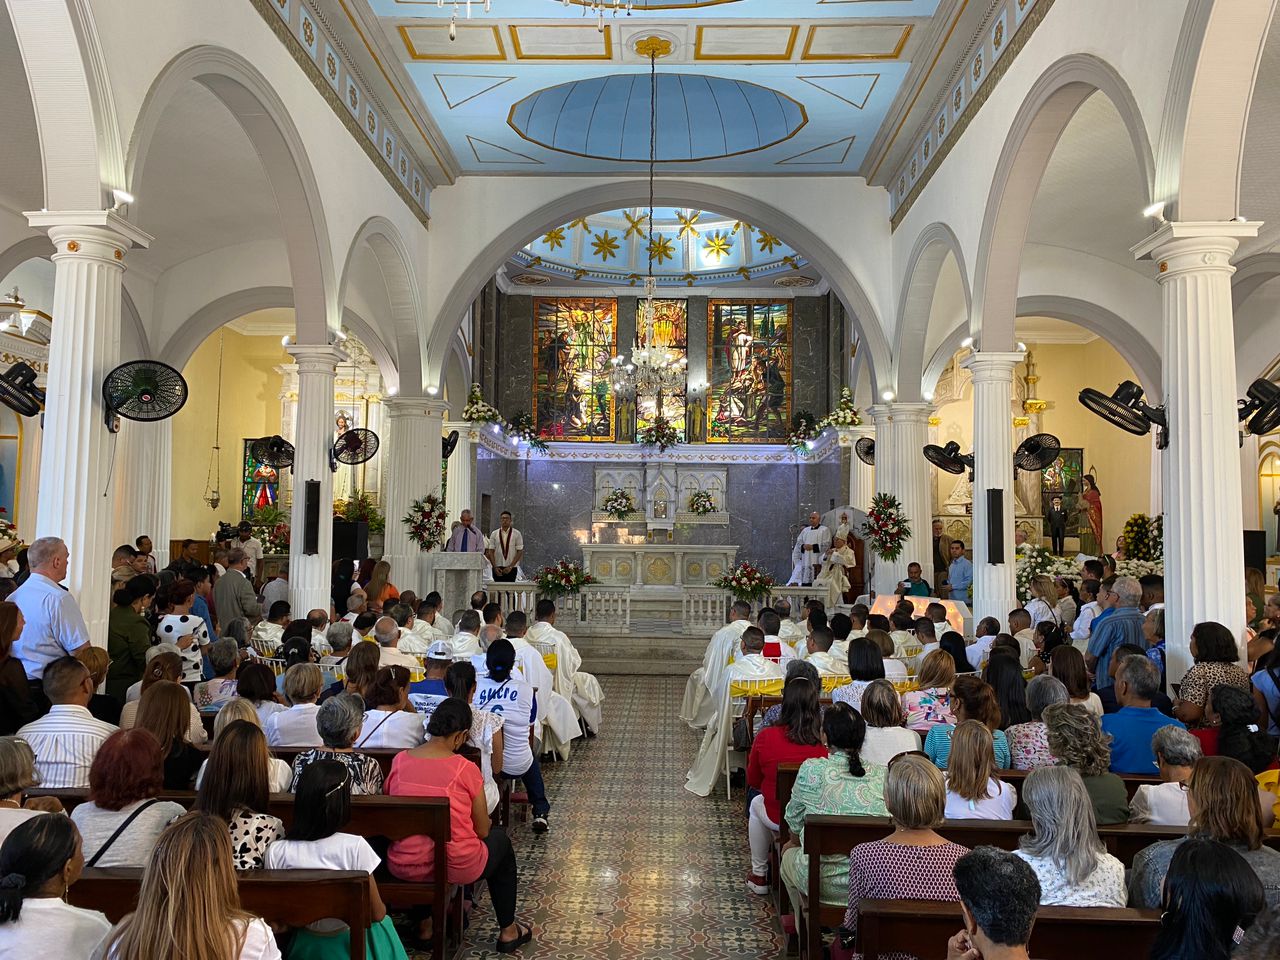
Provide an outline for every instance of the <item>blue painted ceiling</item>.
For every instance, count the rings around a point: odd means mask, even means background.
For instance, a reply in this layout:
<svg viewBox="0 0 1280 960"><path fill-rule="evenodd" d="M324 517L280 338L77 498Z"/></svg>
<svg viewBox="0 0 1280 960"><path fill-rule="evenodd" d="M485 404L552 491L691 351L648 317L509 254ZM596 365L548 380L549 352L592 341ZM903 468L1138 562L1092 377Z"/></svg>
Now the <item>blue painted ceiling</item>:
<svg viewBox="0 0 1280 960"><path fill-rule="evenodd" d="M458 5L457 41L447 39L454 4L435 0L364 0L376 15L393 50L465 174L633 174L644 171L649 155L649 59L635 51L636 42L652 35L671 43L671 53L658 60L658 144L663 173L855 175L897 96L941 0L681 0L665 3L636 1L629 16L622 1L615 17L611 0L601 21L584 0L493 0L489 14L477 0L468 21L465 2Z"/></svg>

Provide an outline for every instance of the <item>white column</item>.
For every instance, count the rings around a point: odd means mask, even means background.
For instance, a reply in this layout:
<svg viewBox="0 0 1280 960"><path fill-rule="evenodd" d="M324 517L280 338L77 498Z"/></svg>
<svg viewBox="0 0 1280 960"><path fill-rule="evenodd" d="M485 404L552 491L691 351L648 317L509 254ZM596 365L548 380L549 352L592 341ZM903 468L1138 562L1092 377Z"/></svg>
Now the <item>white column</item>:
<svg viewBox="0 0 1280 960"><path fill-rule="evenodd" d="M1012 388L1014 366L1023 360L1022 352L974 352L960 362L972 372L973 382L974 422L973 545L973 586L970 604L975 620L990 616L1004 624L1010 611L1017 606L1014 543ZM989 563L988 509L987 490L1002 491L1003 508L1002 539L1004 546L1004 563Z"/></svg>
<svg viewBox="0 0 1280 960"><path fill-rule="evenodd" d="M477 511L476 494L476 448L475 425L462 421L443 423L445 433L455 429L459 431L459 440L447 463L446 508L449 523L457 520L463 510ZM480 523L477 515L476 524Z"/></svg>
<svg viewBox="0 0 1280 960"><path fill-rule="evenodd" d="M115 471L116 507L117 521L114 539L121 543L133 544L137 536L148 535L153 541L153 553L159 570L168 564L171 524L172 488L172 419L152 422L124 422L119 437L120 446L116 452Z"/></svg>
<svg viewBox="0 0 1280 960"><path fill-rule="evenodd" d="M308 609L329 609L332 578L332 527L333 475L329 461L333 432L334 386L336 366L347 358L337 347L326 344L294 344L286 349L294 359L298 378L297 416L294 441L293 492L290 522L290 598L292 609L303 616ZM319 524L316 554L304 554L307 482L319 481Z"/></svg>
<svg viewBox="0 0 1280 960"><path fill-rule="evenodd" d="M409 539L403 520L412 502L432 492L438 493L440 480L441 428L447 405L442 401L423 398L396 397L385 400L389 436L387 448L387 485L385 497L386 527L384 557L392 565L393 579L398 576L407 588L418 589L420 548ZM435 470L429 469L432 464L438 465Z"/></svg>
<svg viewBox="0 0 1280 960"><path fill-rule="evenodd" d="M897 561L874 560L873 586L876 593L892 593L897 583L905 578L908 564L914 560L930 570L932 553L931 530L932 505L927 462L921 451L928 440L928 419L934 409L927 403L888 403L871 407L875 427L876 449L875 492L892 494L898 498L910 523L912 533Z"/></svg>
<svg viewBox="0 0 1280 960"><path fill-rule="evenodd" d="M849 448L850 466L848 504L853 507L865 511L869 509L875 489L875 467L865 463L857 456L854 447L860 438L875 438L875 430L872 425L864 424L859 426L838 428L841 446Z"/></svg>
<svg viewBox="0 0 1280 960"><path fill-rule="evenodd" d="M1257 236L1259 223L1231 222L1223 223L1167 223L1132 250L1138 258L1149 256L1157 265L1163 316L1163 378L1170 442L1163 458L1167 675L1170 683L1178 683L1190 665L1189 634L1197 622L1218 621L1242 639L1244 626L1243 527L1239 468L1237 400L1230 262L1240 238ZM1244 645L1241 639L1241 664L1244 660Z"/></svg>
<svg viewBox="0 0 1280 960"><path fill-rule="evenodd" d="M21 466L17 507L17 522L20 534L25 542L29 543L36 538L37 511L38 511L43 433L39 417L20 418L22 433L19 453ZM36 382L44 388L43 377Z"/></svg>
<svg viewBox="0 0 1280 960"><path fill-rule="evenodd" d="M93 644L106 646L110 579L104 574L114 545L111 541L113 516L110 480L114 438L105 425L100 386L106 374L119 363L122 284L124 252L133 245L146 246L152 239L109 210L68 213L35 213L27 215L32 227L46 228L54 245L55 283L46 408L36 529L37 536L57 536L66 541L70 556L65 584L78 600Z"/></svg>

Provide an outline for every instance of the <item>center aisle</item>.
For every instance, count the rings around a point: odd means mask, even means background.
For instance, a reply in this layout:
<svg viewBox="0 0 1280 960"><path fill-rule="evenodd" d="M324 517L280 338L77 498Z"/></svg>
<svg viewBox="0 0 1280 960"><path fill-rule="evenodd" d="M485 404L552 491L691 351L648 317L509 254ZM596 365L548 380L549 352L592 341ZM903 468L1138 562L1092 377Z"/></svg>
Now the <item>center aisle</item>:
<svg viewBox="0 0 1280 960"><path fill-rule="evenodd" d="M575 741L571 762L544 767L552 810L550 833L535 837L524 824L513 825L512 836L520 866L518 918L534 925L535 941L514 956L563 960L735 960L778 957L783 946L767 898L751 895L744 886L749 866L742 789L728 802L721 789L705 800L683 790L684 776L700 739L677 717L685 679L657 676L602 676L606 699L603 737L587 742ZM486 890L474 910L463 958L493 958L496 929Z"/></svg>

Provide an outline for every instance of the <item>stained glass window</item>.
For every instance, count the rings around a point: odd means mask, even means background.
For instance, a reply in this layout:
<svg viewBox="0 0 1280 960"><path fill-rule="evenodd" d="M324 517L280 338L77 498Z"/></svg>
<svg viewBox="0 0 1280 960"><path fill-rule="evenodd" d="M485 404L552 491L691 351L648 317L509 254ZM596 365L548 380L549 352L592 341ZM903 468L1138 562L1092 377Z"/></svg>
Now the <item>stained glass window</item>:
<svg viewBox="0 0 1280 960"><path fill-rule="evenodd" d="M687 356L687 302L683 300L654 300L654 341L653 346L671 348L681 357ZM661 413L684 441L686 434L686 388L683 384L677 393L663 394ZM658 415L658 401L654 396L637 397L637 429L642 429L654 422ZM644 340L642 319L638 318L637 325L642 346L650 346ZM638 311L644 311L644 300L640 299L637 306Z"/></svg>
<svg viewBox="0 0 1280 960"><path fill-rule="evenodd" d="M242 519L252 519L256 512L266 506L278 506L279 482L279 473L277 469L256 460L251 453L251 446L256 438L246 438L243 442L242 475Z"/></svg>
<svg viewBox="0 0 1280 960"><path fill-rule="evenodd" d="M614 402L610 387L610 361L616 351L616 300L589 298L537 298L534 302L534 421L540 435L553 440L610 441L614 439Z"/></svg>
<svg viewBox="0 0 1280 960"><path fill-rule="evenodd" d="M707 442L782 442L790 432L792 381L792 314L790 301L747 300L711 300L708 313L708 347Z"/></svg>

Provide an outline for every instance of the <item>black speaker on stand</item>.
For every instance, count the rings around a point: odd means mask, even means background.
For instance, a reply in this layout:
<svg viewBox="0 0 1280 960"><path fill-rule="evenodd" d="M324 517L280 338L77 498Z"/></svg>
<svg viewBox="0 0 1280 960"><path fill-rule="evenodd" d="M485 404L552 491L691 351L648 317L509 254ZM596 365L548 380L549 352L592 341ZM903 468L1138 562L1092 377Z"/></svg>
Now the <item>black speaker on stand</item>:
<svg viewBox="0 0 1280 960"><path fill-rule="evenodd" d="M1243 551L1244 565L1247 569L1251 567L1265 574L1267 555L1267 536L1265 530L1243 530Z"/></svg>
<svg viewBox="0 0 1280 960"><path fill-rule="evenodd" d="M991 564L1005 564L1004 521L1004 492L1001 488L986 489L987 507L987 537L988 555L987 562Z"/></svg>
<svg viewBox="0 0 1280 960"><path fill-rule="evenodd" d="M320 480L307 480L304 484L304 513L305 521L303 541L303 553L307 555L314 555L319 553L318 539L319 533L320 493Z"/></svg>

